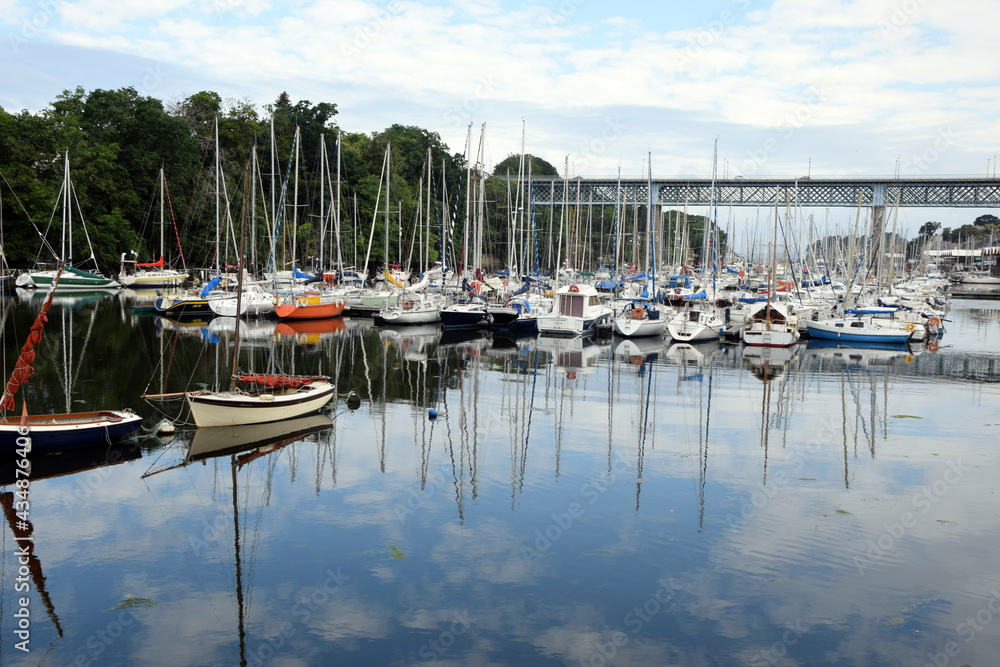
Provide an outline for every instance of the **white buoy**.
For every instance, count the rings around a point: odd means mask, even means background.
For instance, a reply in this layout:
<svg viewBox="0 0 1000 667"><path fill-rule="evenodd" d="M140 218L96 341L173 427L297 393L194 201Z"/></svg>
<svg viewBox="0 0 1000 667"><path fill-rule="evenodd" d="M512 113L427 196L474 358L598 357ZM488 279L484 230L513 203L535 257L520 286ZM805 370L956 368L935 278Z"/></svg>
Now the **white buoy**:
<svg viewBox="0 0 1000 667"><path fill-rule="evenodd" d="M156 425L156 432L159 434L173 434L176 429L175 425L167 419L163 419Z"/></svg>

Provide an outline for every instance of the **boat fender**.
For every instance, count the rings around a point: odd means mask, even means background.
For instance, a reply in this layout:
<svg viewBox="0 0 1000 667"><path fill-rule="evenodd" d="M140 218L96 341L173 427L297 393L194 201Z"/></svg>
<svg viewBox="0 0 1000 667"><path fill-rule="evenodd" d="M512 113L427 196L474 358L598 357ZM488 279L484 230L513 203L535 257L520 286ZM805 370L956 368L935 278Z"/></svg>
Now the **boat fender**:
<svg viewBox="0 0 1000 667"><path fill-rule="evenodd" d="M161 434L173 434L176 429L175 425L169 420L164 418L156 425L155 429L156 433Z"/></svg>

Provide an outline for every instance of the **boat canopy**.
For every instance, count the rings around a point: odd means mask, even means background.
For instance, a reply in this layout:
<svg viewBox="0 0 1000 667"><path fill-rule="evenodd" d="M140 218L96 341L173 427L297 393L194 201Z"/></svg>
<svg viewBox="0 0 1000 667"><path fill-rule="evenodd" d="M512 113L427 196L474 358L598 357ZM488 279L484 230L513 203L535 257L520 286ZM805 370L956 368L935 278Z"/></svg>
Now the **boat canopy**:
<svg viewBox="0 0 1000 667"><path fill-rule="evenodd" d="M872 314L892 314L896 312L898 308L890 307L881 307L869 306L871 307L846 309L846 313L861 315Z"/></svg>
<svg viewBox="0 0 1000 667"><path fill-rule="evenodd" d="M217 276L211 280L209 282L203 289L200 294L200 298L207 298L208 294L216 288L221 282L221 278Z"/></svg>

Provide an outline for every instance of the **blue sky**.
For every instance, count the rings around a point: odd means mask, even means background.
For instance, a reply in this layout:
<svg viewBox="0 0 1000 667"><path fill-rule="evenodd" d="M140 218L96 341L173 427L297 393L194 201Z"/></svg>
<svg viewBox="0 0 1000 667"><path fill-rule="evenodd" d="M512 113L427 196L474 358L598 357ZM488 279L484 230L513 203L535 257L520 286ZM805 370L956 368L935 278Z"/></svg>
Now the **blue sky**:
<svg viewBox="0 0 1000 667"><path fill-rule="evenodd" d="M370 132L398 122L437 131L454 151L461 151L471 122L476 143L484 122L487 166L520 149L523 126L526 149L580 176L641 175L651 151L654 175L711 175L713 141L719 137L719 173L750 176L851 176L874 175L987 175L1000 138L1000 59L995 58L995 26L1000 6L991 0L725 0L706 3L470 0L314 1L279 3L266 0L82 0L78 2L0 0L3 64L0 74L0 105L9 111L42 109L66 88L134 88L169 103L205 89L264 105L286 90L293 99L336 102L344 130ZM902 209L899 223L911 229L932 218L957 227L983 211ZM854 212L836 209L830 217L847 221Z"/></svg>

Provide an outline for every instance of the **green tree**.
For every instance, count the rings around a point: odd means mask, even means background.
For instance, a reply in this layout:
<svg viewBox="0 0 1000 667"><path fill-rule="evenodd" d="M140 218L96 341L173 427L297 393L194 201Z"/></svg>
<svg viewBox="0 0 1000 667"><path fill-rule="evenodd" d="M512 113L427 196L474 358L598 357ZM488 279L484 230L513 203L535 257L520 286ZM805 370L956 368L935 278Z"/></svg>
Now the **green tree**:
<svg viewBox="0 0 1000 667"><path fill-rule="evenodd" d="M940 222L929 221L920 226L918 233L920 237L931 237L938 233L942 226Z"/></svg>
<svg viewBox="0 0 1000 667"><path fill-rule="evenodd" d="M529 163L532 176L549 176L558 177L559 175L555 167L543 159L530 154L525 154L525 177L527 177ZM511 153L494 167L492 174L503 177L509 174L513 177L517 177L519 172L521 161L521 154Z"/></svg>

